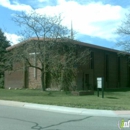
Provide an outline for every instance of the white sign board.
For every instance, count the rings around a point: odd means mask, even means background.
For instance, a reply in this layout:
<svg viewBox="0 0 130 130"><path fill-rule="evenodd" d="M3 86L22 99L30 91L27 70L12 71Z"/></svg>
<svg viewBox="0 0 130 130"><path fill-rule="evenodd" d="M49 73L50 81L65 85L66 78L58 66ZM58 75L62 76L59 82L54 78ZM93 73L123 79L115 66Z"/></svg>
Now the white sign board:
<svg viewBox="0 0 130 130"><path fill-rule="evenodd" d="M102 77L98 77L97 80L97 88L102 88Z"/></svg>

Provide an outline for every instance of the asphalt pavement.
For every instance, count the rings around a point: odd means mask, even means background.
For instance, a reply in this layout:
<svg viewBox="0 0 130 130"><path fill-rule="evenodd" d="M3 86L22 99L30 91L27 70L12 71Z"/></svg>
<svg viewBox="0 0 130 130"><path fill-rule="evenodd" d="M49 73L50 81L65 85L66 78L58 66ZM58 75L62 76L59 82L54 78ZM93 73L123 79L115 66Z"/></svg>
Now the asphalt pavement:
<svg viewBox="0 0 130 130"><path fill-rule="evenodd" d="M90 109L78 108L74 108L61 106L51 105L46 105L38 104L23 102L12 101L4 100L0 100L0 105L10 106L21 107L29 109L32 109L41 110L54 112L63 113L71 114L82 115L98 116L105 117L130 117L130 110L125 111L121 110L123 111L104 110Z"/></svg>

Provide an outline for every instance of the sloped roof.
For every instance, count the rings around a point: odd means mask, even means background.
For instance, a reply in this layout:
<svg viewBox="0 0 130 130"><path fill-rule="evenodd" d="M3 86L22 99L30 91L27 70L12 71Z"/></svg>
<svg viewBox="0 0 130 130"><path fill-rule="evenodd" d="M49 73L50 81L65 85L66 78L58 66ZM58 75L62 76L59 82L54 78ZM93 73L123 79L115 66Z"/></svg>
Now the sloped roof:
<svg viewBox="0 0 130 130"><path fill-rule="evenodd" d="M27 43L28 42L35 40L38 40L38 38L33 37L27 40L25 40L16 44L6 48L7 51L11 50L22 45ZM43 40L41 37L40 40Z"/></svg>
<svg viewBox="0 0 130 130"><path fill-rule="evenodd" d="M109 48L97 45L92 44L79 41L70 39L71 42L78 45L85 46L91 48L93 48L107 51L114 52L118 53L121 52L121 51L114 49ZM43 39L44 38L39 38L39 39L35 37L33 37L29 39L19 43L6 48L7 51L12 50L12 49L20 46L27 43L27 42L31 41L38 40L42 41ZM50 40L48 37L46 40ZM125 52L125 53L130 55L130 54Z"/></svg>

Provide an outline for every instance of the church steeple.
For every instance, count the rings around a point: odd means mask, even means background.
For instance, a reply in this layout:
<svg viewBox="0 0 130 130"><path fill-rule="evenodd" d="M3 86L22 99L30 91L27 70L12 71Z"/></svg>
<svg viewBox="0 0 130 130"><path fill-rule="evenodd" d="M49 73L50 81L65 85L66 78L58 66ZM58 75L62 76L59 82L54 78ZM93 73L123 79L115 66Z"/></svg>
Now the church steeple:
<svg viewBox="0 0 130 130"><path fill-rule="evenodd" d="M72 20L71 21L71 39L74 39L73 33L73 29Z"/></svg>

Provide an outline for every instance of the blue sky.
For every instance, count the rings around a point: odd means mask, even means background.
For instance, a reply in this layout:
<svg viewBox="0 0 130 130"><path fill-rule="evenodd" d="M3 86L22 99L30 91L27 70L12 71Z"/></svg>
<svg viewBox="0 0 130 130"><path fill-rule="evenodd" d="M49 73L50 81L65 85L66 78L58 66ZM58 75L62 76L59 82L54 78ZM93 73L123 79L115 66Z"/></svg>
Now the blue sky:
<svg viewBox="0 0 130 130"><path fill-rule="evenodd" d="M124 18L126 13L129 11L130 5L130 1L128 0L0 0L0 27L4 32L8 39L9 40L14 44L18 43L18 40L20 37L17 32L21 29L12 21L12 17L15 13L23 11L28 13L29 12L34 9L37 13L51 15L55 15L59 13L62 13L64 17L63 24L70 28L71 22L72 19L74 29L77 33L75 37L75 39L88 43L94 44L102 46L116 49L116 43L117 43L119 38L120 38L115 32L117 28L121 23Z"/></svg>

